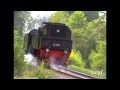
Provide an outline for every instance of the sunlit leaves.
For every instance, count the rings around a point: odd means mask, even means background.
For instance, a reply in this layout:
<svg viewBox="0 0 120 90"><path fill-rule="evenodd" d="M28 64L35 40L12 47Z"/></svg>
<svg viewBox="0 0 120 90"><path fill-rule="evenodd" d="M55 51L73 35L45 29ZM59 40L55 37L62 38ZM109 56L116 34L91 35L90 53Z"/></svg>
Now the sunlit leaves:
<svg viewBox="0 0 120 90"><path fill-rule="evenodd" d="M70 58L69 63L79 66L83 67L84 66L84 62L79 51L73 50L71 54L69 60Z"/></svg>
<svg viewBox="0 0 120 90"><path fill-rule="evenodd" d="M96 48L96 52L95 50L91 52L90 56L89 54L89 58L91 61L91 67L94 69L102 70L100 69L105 70L106 68L105 69L106 65L106 42L104 41L99 41L99 42Z"/></svg>
<svg viewBox="0 0 120 90"><path fill-rule="evenodd" d="M75 28L83 28L81 27L85 26L86 22L86 17L85 17L83 12L79 11L76 11L70 16L69 21L69 25L72 29Z"/></svg>
<svg viewBox="0 0 120 90"><path fill-rule="evenodd" d="M56 12L51 16L50 21L52 22L56 22L59 23L57 22L62 23L66 23L64 22L65 20L64 15L62 11L57 11L59 12Z"/></svg>

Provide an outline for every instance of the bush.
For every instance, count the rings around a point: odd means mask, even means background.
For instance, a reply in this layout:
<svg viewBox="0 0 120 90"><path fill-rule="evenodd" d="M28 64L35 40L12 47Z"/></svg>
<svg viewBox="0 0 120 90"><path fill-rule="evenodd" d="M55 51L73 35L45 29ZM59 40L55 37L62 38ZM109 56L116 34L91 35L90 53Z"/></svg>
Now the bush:
<svg viewBox="0 0 120 90"><path fill-rule="evenodd" d="M84 62L79 51L74 51L76 50L72 51L69 59L70 59L69 63L72 64L83 67L84 66Z"/></svg>
<svg viewBox="0 0 120 90"><path fill-rule="evenodd" d="M24 61L23 56L24 52L23 54L24 50L23 52L23 38L21 38L18 34L18 30L14 30L14 75L21 75L22 73L22 72L26 70L28 66L27 65Z"/></svg>
<svg viewBox="0 0 120 90"><path fill-rule="evenodd" d="M96 51L92 51L90 55L89 56L90 62L91 60L91 65L92 69L102 70L106 70L106 45L104 41L100 41L97 46Z"/></svg>
<svg viewBox="0 0 120 90"><path fill-rule="evenodd" d="M33 77L36 77L40 79L50 79L54 78L54 73L50 70L45 68L45 66L43 62L42 62L38 68L33 72Z"/></svg>

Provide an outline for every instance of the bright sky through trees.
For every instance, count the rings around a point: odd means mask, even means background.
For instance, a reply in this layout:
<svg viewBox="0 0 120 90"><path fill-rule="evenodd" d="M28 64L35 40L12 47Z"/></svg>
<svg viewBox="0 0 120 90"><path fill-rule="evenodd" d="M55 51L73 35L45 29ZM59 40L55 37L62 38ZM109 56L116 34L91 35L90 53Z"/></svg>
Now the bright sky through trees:
<svg viewBox="0 0 120 90"><path fill-rule="evenodd" d="M38 14L42 19L43 17L44 16L48 16L52 15L55 11L31 11L31 15L33 18L37 18Z"/></svg>

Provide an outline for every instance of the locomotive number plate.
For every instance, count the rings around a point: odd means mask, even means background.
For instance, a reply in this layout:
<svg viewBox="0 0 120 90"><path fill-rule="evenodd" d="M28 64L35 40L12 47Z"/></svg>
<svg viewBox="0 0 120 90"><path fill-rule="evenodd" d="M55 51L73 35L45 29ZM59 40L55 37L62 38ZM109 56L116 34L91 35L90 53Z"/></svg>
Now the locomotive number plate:
<svg viewBox="0 0 120 90"><path fill-rule="evenodd" d="M53 44L53 46L60 46L60 44Z"/></svg>

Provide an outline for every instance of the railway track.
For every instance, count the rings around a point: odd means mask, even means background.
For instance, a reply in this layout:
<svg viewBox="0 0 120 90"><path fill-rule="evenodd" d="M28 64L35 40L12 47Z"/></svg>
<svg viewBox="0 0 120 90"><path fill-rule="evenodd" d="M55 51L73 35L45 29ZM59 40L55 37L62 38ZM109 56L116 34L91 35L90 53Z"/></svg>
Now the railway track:
<svg viewBox="0 0 120 90"><path fill-rule="evenodd" d="M66 75L67 78L74 79L97 79L99 78L92 77L86 74L81 73L73 70L68 69L64 67L51 67L51 69L60 74L64 75L64 78Z"/></svg>

